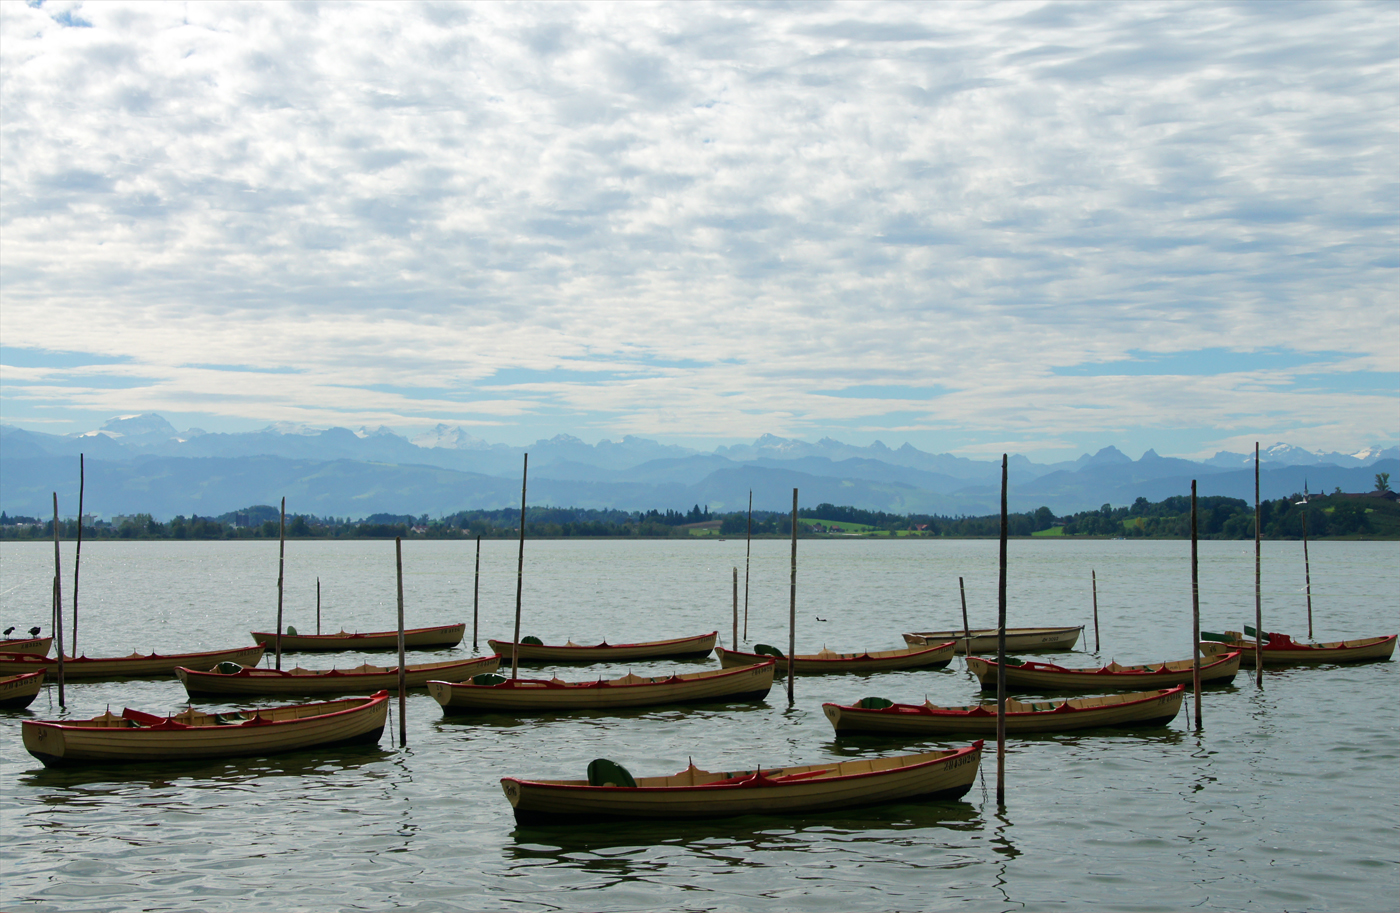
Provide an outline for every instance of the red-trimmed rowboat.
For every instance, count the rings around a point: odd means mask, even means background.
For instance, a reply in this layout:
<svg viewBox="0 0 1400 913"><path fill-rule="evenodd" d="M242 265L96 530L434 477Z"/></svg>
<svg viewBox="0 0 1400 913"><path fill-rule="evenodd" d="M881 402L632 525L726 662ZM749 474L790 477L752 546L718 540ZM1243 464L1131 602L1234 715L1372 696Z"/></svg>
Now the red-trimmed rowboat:
<svg viewBox="0 0 1400 913"><path fill-rule="evenodd" d="M1006 732L1010 734L1061 732L1094 727L1164 725L1178 714L1185 688L1179 685L1174 688L1151 692L1067 700L1062 702L1024 702L1007 699ZM847 706L827 702L822 709L837 733L874 732L919 735L962 733L980 735L995 734L997 725L996 704L958 707L942 707L927 703L920 705L895 704L879 699L868 698L857 705Z"/></svg>
<svg viewBox="0 0 1400 913"><path fill-rule="evenodd" d="M0 709L22 709L29 706L38 694L44 681L44 672L38 672L0 677Z"/></svg>
<svg viewBox="0 0 1400 913"><path fill-rule="evenodd" d="M381 632L353 633L341 632L334 634L315 635L301 634L282 634L281 639L281 652L322 651L344 651L396 650L398 646L398 630ZM404 630L404 643L406 648L425 649L454 647L462 641L466 623L459 624ZM253 639L266 644L269 651L275 650L276 632L252 632Z"/></svg>
<svg viewBox="0 0 1400 913"><path fill-rule="evenodd" d="M388 693L381 691L370 697L347 698L337 701L222 713L208 713L191 709L166 718L126 708L120 716L107 711L102 716L78 722L24 720L22 724L24 747L47 766L146 762L166 765L173 760L258 756L332 745L377 743L382 735L388 708Z"/></svg>
<svg viewBox="0 0 1400 913"><path fill-rule="evenodd" d="M637 778L634 785L590 785L588 780L539 781L507 777L500 781L519 825L585 823L618 819L657 819L718 818L754 814L804 814L915 799L958 799L975 783L983 744L980 740L965 748L894 757L864 758L758 771L710 772L691 766L673 776Z"/></svg>
<svg viewBox="0 0 1400 913"><path fill-rule="evenodd" d="M1297 643L1285 634L1266 632L1267 641L1263 644L1262 654L1264 666L1304 664L1346 663L1389 660L1394 652L1398 635L1381 636L1326 643ZM1200 647L1206 654L1217 655L1231 651L1240 651L1242 665L1254 669L1256 644L1255 640L1246 640L1245 635L1239 632L1228 631L1221 635L1211 635L1203 632ZM1222 641L1204 638L1221 637ZM1252 637L1252 628L1246 632Z"/></svg>
<svg viewBox="0 0 1400 913"><path fill-rule="evenodd" d="M223 662L232 662L244 665L257 665L265 649L260 643L252 646L228 650L163 655L154 653L147 655L135 652L129 656L108 658L68 657L64 660L64 680L91 680L113 678L144 678L172 676L178 666L208 667ZM10 675L41 670L46 671L51 679L56 679L58 660L51 658L18 654L0 654L0 675Z"/></svg>
<svg viewBox="0 0 1400 913"><path fill-rule="evenodd" d="M609 644L605 641L592 647L569 642L564 645L533 644L523 641L518 645L519 661L541 663L609 663L659 659L703 658L711 653L716 643L717 630L707 634L661 641L621 644ZM502 663L509 665L515 645L513 641L488 640L491 649L502 656Z"/></svg>
<svg viewBox="0 0 1400 913"><path fill-rule="evenodd" d="M1091 691L1126 689L1165 688L1180 684L1190 686L1194 680L1194 660L1181 660L1152 665L1126 666L1113 662L1099 668L1065 668L1054 664L1031 661L1006 666L1006 686L1034 690L1054 691L1058 690ZM1237 651L1217 655L1203 656L1201 660L1201 680L1203 684L1224 684L1234 679L1240 667L1241 657ZM967 659L968 670L978 676L983 691L996 691L998 662L974 656Z"/></svg>

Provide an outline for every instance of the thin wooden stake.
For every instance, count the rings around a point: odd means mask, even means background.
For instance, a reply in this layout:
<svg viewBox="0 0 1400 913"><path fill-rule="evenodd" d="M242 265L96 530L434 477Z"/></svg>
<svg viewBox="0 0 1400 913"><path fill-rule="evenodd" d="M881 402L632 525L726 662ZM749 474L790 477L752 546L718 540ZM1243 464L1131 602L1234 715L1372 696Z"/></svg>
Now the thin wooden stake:
<svg viewBox="0 0 1400 913"><path fill-rule="evenodd" d="M1305 562L1305 578L1309 641L1314 640L1311 595L1310 568L1308 552L1307 516L1306 509L1307 499L1306 484L1303 504L1302 521L1303 547Z"/></svg>
<svg viewBox="0 0 1400 913"><path fill-rule="evenodd" d="M1264 598L1260 588L1260 565L1259 544L1261 539L1259 525L1259 441L1254 441L1254 686L1262 689L1264 685Z"/></svg>
<svg viewBox="0 0 1400 913"><path fill-rule="evenodd" d="M523 560L525 537L526 483L528 472L528 453L525 453L522 474L522 482L521 515L519 537L519 552L517 582L517 591L514 635L512 647L512 679L518 679L518 659L521 624L521 611L523 584Z"/></svg>
<svg viewBox="0 0 1400 913"><path fill-rule="evenodd" d="M1008 520L1007 509L1007 455L1003 454L1002 468L1001 511L999 559L998 608L998 663L997 686L997 803L1000 808L1005 806L1006 673L1006 636L1007 610L1006 591Z"/></svg>
<svg viewBox="0 0 1400 913"><path fill-rule="evenodd" d="M1191 552L1192 618L1193 681L1196 730L1201 731L1203 727L1201 711L1200 646L1200 617L1198 561L1198 540L1197 487L1196 480L1192 480L1191 491Z"/></svg>
<svg viewBox="0 0 1400 913"><path fill-rule="evenodd" d="M1100 632L1097 599L1096 570L1091 570L1091 577L1093 597L1093 613L1095 636L1095 653L1097 654L1100 650Z"/></svg>
<svg viewBox="0 0 1400 913"><path fill-rule="evenodd" d="M65 654L63 636L61 583L60 525L56 491L53 495L54 535L54 547L55 563L53 597L53 621L52 628L55 633L57 649L57 677L60 707L65 707Z"/></svg>
<svg viewBox="0 0 1400 913"><path fill-rule="evenodd" d="M793 488L793 495L791 538L790 583L790 625L789 648L787 659L787 687L789 706L794 702L794 667L797 569L798 492L798 488Z"/></svg>
<svg viewBox="0 0 1400 913"><path fill-rule="evenodd" d="M738 608L738 592L737 567L733 567L732 579L733 627L733 649L738 650L739 619Z"/></svg>
<svg viewBox="0 0 1400 913"><path fill-rule="evenodd" d="M481 537L479 534L476 538L476 549L473 602L473 654L479 653L478 641L479 597L480 562Z"/></svg>
<svg viewBox="0 0 1400 913"><path fill-rule="evenodd" d="M75 658L78 654L78 599L79 577L82 537L83 510L85 481L84 460L84 455L80 453L80 489L75 560L73 598L72 640L71 649Z"/></svg>
<svg viewBox="0 0 1400 913"><path fill-rule="evenodd" d="M321 588L319 576L316 579L316 595L317 593L316 604L317 634L321 635Z"/></svg>
<svg viewBox="0 0 1400 913"><path fill-rule="evenodd" d="M959 580L960 597L964 624L964 657L970 656L970 644L971 646L970 632L964 584L964 579L960 575Z"/></svg>
<svg viewBox="0 0 1400 913"><path fill-rule="evenodd" d="M284 580L285 542L285 496L281 501L281 510L279 528L279 565L277 585L277 623L275 637L275 668L280 671L281 669Z"/></svg>
<svg viewBox="0 0 1400 913"><path fill-rule="evenodd" d="M746 541L746 566L744 596L744 628L743 633L744 641L748 642L747 628L749 609L749 592L752 522L752 491L750 489Z"/></svg>
<svg viewBox="0 0 1400 913"><path fill-rule="evenodd" d="M400 748L406 746L406 686L403 579L402 558L402 537L396 537L396 566L397 588L398 629L397 638L398 660L398 700L400 735Z"/></svg>

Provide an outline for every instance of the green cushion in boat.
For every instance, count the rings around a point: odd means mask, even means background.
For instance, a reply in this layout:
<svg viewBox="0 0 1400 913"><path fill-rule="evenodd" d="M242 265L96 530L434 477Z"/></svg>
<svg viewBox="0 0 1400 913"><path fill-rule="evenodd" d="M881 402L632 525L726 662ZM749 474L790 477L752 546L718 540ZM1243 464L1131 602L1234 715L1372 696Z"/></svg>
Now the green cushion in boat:
<svg viewBox="0 0 1400 913"><path fill-rule="evenodd" d="M1233 639L1225 635L1206 631L1200 631L1200 639L1204 641L1209 641L1227 643L1231 643Z"/></svg>
<svg viewBox="0 0 1400 913"><path fill-rule="evenodd" d="M238 674L244 667L236 662L227 661L217 663L216 670L219 674Z"/></svg>
<svg viewBox="0 0 1400 913"><path fill-rule="evenodd" d="M636 782L630 773L620 765L610 760L600 758L590 762L587 769L589 786L636 787Z"/></svg>
<svg viewBox="0 0 1400 913"><path fill-rule="evenodd" d="M471 680L473 685L486 686L495 686L503 683L507 681L505 677L501 675L493 673L482 673L473 676Z"/></svg>
<svg viewBox="0 0 1400 913"><path fill-rule="evenodd" d="M296 636L297 632L294 626L288 624L286 634L292 636Z"/></svg>
<svg viewBox="0 0 1400 913"><path fill-rule="evenodd" d="M767 655L779 658L784 658L784 654L776 647L766 644L759 643L755 645L754 653L758 655Z"/></svg>
<svg viewBox="0 0 1400 913"><path fill-rule="evenodd" d="M542 640L534 635L527 635L521 639L521 644L539 645L543 646Z"/></svg>
<svg viewBox="0 0 1400 913"><path fill-rule="evenodd" d="M860 700L857 706L862 709L875 710L883 709L893 706L893 702L880 697L867 697Z"/></svg>

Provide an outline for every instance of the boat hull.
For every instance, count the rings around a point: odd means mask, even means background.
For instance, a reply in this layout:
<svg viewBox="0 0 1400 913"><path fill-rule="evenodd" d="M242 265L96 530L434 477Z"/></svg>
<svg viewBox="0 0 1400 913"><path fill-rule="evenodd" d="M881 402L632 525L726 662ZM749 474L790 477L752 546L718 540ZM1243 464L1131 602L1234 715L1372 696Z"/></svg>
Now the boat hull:
<svg viewBox="0 0 1400 913"><path fill-rule="evenodd" d="M760 700L766 697L772 686L775 664L770 661L742 668L650 678L628 675L618 679L586 683L534 680L512 680L492 686L434 681L428 683L428 691L442 706L445 713L473 712L522 713L581 710L609 710L683 703Z"/></svg>
<svg viewBox="0 0 1400 913"><path fill-rule="evenodd" d="M923 646L913 646L900 650L842 654L831 651L808 655L793 655L794 674L863 674L917 668L943 668L950 663L955 651L954 644L950 642ZM735 667L763 661L767 656L715 647L722 667ZM780 674L786 676L787 659L777 659Z"/></svg>
<svg viewBox="0 0 1400 913"><path fill-rule="evenodd" d="M40 692L45 676L42 670L25 674L8 676L0 678L0 708L12 710L28 707Z"/></svg>
<svg viewBox="0 0 1400 913"><path fill-rule="evenodd" d="M1097 698L1076 699L1060 703L1007 701L1006 732L1010 734L1054 733L1101 727L1166 725L1179 713L1185 687L1177 687L1161 691ZM914 735L943 734L995 735L997 728L996 707L948 708L929 705L894 705L880 710L826 703L823 712L838 734L858 732Z"/></svg>
<svg viewBox="0 0 1400 913"><path fill-rule="evenodd" d="M317 635L281 635L281 652L330 652L396 650L398 646L398 631L355 633L341 632L335 634ZM462 641L466 623L452 625L404 630L404 648L453 648ZM265 643L269 651L276 650L276 632L252 632L253 639Z"/></svg>
<svg viewBox="0 0 1400 913"><path fill-rule="evenodd" d="M179 666L209 667L222 662L232 662L254 667L260 660L265 649L259 644L230 650L167 655L153 654L143 656L137 652L127 657L105 658L64 658L64 676L66 681L111 679L116 678L144 678L172 676ZM51 681L57 680L57 659L13 654L9 656L0 655L0 675L10 675L43 670Z"/></svg>
<svg viewBox="0 0 1400 913"><path fill-rule="evenodd" d="M215 723L220 715L189 711L168 719L127 710L121 717L109 715L80 723L25 720L22 725L24 746L32 755L50 767L92 764L169 763L171 759L188 760L268 755L317 747L377 743L382 735L389 704L387 693L380 692L372 697L243 712L242 722ZM191 725L178 724L181 717L191 721Z"/></svg>
<svg viewBox="0 0 1400 913"><path fill-rule="evenodd" d="M52 637L45 637L17 640L0 640L0 653L16 653L28 655L47 656L51 648Z"/></svg>
<svg viewBox="0 0 1400 913"><path fill-rule="evenodd" d="M1265 644L1262 653L1264 666L1309 665L1382 661L1390 659L1395 650L1397 635L1311 645L1291 642L1282 647ZM1213 656L1232 651L1241 651L1241 664L1248 668L1255 668L1255 641L1236 638L1227 643L1203 640L1200 645L1203 652Z"/></svg>
<svg viewBox="0 0 1400 913"><path fill-rule="evenodd" d="M279 671L270 669L245 668L233 675L180 667L175 671L190 696L253 695L302 695L362 693L384 690L396 692L398 688L398 667L387 668L361 666L350 670L313 671L301 669ZM466 661L405 665L405 685L409 688L422 688L435 679L458 683L478 674L493 672L499 667L499 656L490 656Z"/></svg>
<svg viewBox="0 0 1400 913"><path fill-rule="evenodd" d="M1011 652L1031 652L1065 650L1072 650L1083 630L1083 626L1070 627L1022 628L1007 628L1006 651ZM956 652L960 654L969 652L963 630L959 630L907 633L903 635L906 642L912 646L952 640L956 642ZM974 654L997 651L997 629L988 629L972 629L970 652Z"/></svg>
<svg viewBox="0 0 1400 913"><path fill-rule="evenodd" d="M524 643L518 644L518 654L520 662L545 663L609 663L659 659L683 659L708 657L713 650L717 639L717 631L703 635L662 641L612 645L605 642L597 645L587 646L569 643L564 645L541 645ZM512 641L487 640L491 649L502 656L502 664L509 665L516 646Z"/></svg>
<svg viewBox="0 0 1400 913"><path fill-rule="evenodd" d="M1193 660L1163 663L1156 667L1123 667L1113 663L1099 669L1067 669L1052 664L1031 662L1006 666L1006 683L1009 688L1049 691L1099 691L1121 689L1138 691L1184 685L1190 688L1194 681ZM1237 651L1217 656L1203 656L1201 660L1201 680L1203 684L1224 684L1233 680L1240 668L1241 658ZM997 687L997 662L971 655L967 660L969 670L980 679L982 691L995 691Z"/></svg>
<svg viewBox="0 0 1400 913"><path fill-rule="evenodd" d="M676 819L721 818L753 814L799 815L906 800L956 799L968 793L976 778L983 743L978 742L967 748L900 757L863 759L766 771L713 774L692 767L672 777L639 778L636 787L588 786L586 781L535 781L503 777L501 785L519 824L573 824L625 819Z"/></svg>

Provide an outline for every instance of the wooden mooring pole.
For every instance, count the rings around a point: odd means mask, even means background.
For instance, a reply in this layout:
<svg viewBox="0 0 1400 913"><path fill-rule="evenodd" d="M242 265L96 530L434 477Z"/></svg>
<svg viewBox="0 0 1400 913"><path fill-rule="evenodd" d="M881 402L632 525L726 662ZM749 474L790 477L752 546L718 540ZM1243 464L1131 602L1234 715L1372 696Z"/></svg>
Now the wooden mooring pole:
<svg viewBox="0 0 1400 913"><path fill-rule="evenodd" d="M737 566L733 567L732 582L733 634L732 649L738 650L739 623Z"/></svg>
<svg viewBox="0 0 1400 913"><path fill-rule="evenodd" d="M960 598L964 623L964 657L970 656L970 630L965 593L964 580L962 576L959 576L959 584Z"/></svg>
<svg viewBox="0 0 1400 913"><path fill-rule="evenodd" d="M746 565L744 595L744 616L743 635L744 641L748 642L747 628L749 609L749 588L752 530L752 490L750 490L746 539Z"/></svg>
<svg viewBox="0 0 1400 913"><path fill-rule="evenodd" d="M519 536L519 550L514 635L512 647L512 679L518 679L518 660L521 623L521 612L523 585L523 560L525 537L526 489L528 471L528 453L525 452L522 471L522 485L521 512Z"/></svg>
<svg viewBox="0 0 1400 913"><path fill-rule="evenodd" d="M792 508L790 576L790 618L789 649L787 657L787 687L789 706L794 703L794 677L795 634L797 571L798 492L794 487Z"/></svg>
<svg viewBox="0 0 1400 913"><path fill-rule="evenodd" d="M1095 653L1097 654L1100 650L1100 632L1097 599L1096 570L1091 570L1092 597L1093 603L1093 614L1095 637Z"/></svg>
<svg viewBox="0 0 1400 913"><path fill-rule="evenodd" d="M78 654L78 600L79 578L82 538L84 493L85 482L84 455L80 453L80 487L74 574L72 632L72 642L70 648L75 658Z"/></svg>
<svg viewBox="0 0 1400 913"><path fill-rule="evenodd" d="M60 524L56 492L53 492L53 503L54 554L55 560L53 591L53 618L52 629L56 637L57 657L57 679L60 707L65 707L65 653L63 637L61 579Z"/></svg>
<svg viewBox="0 0 1400 913"><path fill-rule="evenodd" d="M1192 480L1191 489L1191 515L1190 519L1191 537L1191 549L1192 625L1191 635L1193 658L1193 682L1196 731L1201 731L1203 727L1201 712L1200 645L1200 612L1198 562L1198 538L1197 485L1196 480Z"/></svg>
<svg viewBox="0 0 1400 913"><path fill-rule="evenodd" d="M321 588L319 576L316 579L316 607L317 629L317 634L321 635Z"/></svg>
<svg viewBox="0 0 1400 913"><path fill-rule="evenodd" d="M397 616L398 624L397 639L398 661L398 699L400 738L400 748L406 746L406 687L403 580L402 557L402 537L396 537Z"/></svg>
<svg viewBox="0 0 1400 913"><path fill-rule="evenodd" d="M279 525L279 563L277 585L277 621L275 639L275 668L281 671L281 648L283 628L284 567L285 551L285 496L281 501L281 517Z"/></svg>
<svg viewBox="0 0 1400 913"><path fill-rule="evenodd" d="M1260 589L1260 558L1259 545L1261 538L1259 524L1259 441L1254 441L1254 688L1264 688L1264 596Z"/></svg>
<svg viewBox="0 0 1400 913"><path fill-rule="evenodd" d="M1311 597L1310 566L1308 548L1307 513L1307 504L1308 498L1306 482L1305 482L1301 516L1303 549L1305 562L1305 586L1307 607L1308 629L1308 637L1310 642L1314 639L1313 628L1313 619Z"/></svg>
<svg viewBox="0 0 1400 913"><path fill-rule="evenodd" d="M1008 524L1007 513L1007 455L1004 453L1002 465L998 600L998 658L997 691L997 805L1004 808L1005 802L1006 678L1006 645L1007 603L1006 596Z"/></svg>
<svg viewBox="0 0 1400 913"><path fill-rule="evenodd" d="M479 615L479 589L481 538L479 534L476 538L476 548L473 603L473 654L479 653L478 641Z"/></svg>

